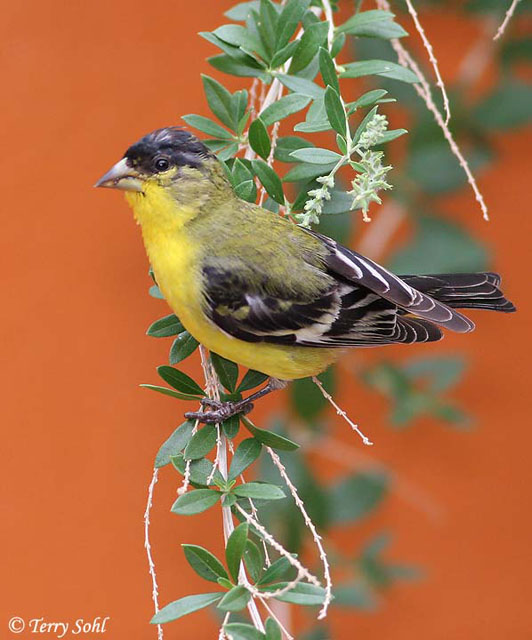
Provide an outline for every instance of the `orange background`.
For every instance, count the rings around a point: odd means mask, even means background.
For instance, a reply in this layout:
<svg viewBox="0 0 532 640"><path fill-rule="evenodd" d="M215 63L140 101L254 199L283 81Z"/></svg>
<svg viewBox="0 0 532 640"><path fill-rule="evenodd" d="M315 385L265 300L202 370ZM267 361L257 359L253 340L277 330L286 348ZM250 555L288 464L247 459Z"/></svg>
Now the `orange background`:
<svg viewBox="0 0 532 640"><path fill-rule="evenodd" d="M151 588L143 546L143 514L153 458L160 444L180 421L182 405L139 389L139 382L156 382L155 366L165 362L169 342L145 338L145 328L165 311L164 303L148 298L147 260L129 211L119 194L91 189L91 185L142 133L178 121L181 113L207 113L198 73L213 73L204 60L214 49L195 33L219 26L226 3L216 1L149 3L132 0L77 2L2 2L2 88L4 104L0 161L2 181L2 337L3 489L1 637L8 637L7 620L15 615L56 621L111 616L106 639L153 638ZM455 397L477 417L477 428L464 434L426 420L401 434L386 427L384 402L365 388L343 389L338 399L377 441L370 455L386 464L398 477L424 493L438 516L416 507L395 493L363 525L343 530L338 536L354 554L372 532L389 527L396 535L390 558L423 566L427 575L420 583L398 585L385 593L377 615L333 613L334 638L441 639L532 638L528 591L530 579L530 486L529 455L532 445L529 416L530 308L529 281L530 213L524 178L532 140L519 131L495 138L499 161L480 177L480 185L492 210L492 223L484 223L468 190L446 202L449 209L495 251L495 264L520 312L514 316L482 315L472 336L450 336L433 352L468 351L472 366ZM179 544L192 541L220 551L221 525L217 510L190 519L169 514L179 477L165 468L156 489L152 534L163 603L205 587L185 563ZM447 78L452 79L478 28L445 13L423 17ZM169 638L216 638L214 619L203 611L165 628ZM334 426L335 436L360 452L360 445L341 423ZM281 394L259 408L259 417L283 401Z"/></svg>

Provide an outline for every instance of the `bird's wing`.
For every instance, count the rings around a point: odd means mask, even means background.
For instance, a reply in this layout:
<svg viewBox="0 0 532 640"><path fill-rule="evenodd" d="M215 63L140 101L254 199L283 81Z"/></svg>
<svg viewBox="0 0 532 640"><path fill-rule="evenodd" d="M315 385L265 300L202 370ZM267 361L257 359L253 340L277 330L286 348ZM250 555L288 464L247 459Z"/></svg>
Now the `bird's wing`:
<svg viewBox="0 0 532 640"><path fill-rule="evenodd" d="M437 340L442 337L440 330L433 324L424 320L400 316L396 304L361 284L350 282L340 276L332 277L324 272L320 287L316 288L312 293L286 288L268 279L268 273L254 274L251 278L249 262L240 266L233 261L229 267L219 264L205 265L203 269L204 308L207 316L224 332L236 338L249 342L265 342L288 345L320 347L369 346ZM302 259L301 272L310 267Z"/></svg>
<svg viewBox="0 0 532 640"><path fill-rule="evenodd" d="M333 240L314 231L304 230L318 239L328 248L328 253L325 259L325 263L330 272L339 276L352 283L359 283L374 293L397 306L401 310L416 317L417 319L435 323L445 328L461 333L468 332L474 329L474 323L462 314L415 288L405 281L371 260L337 243Z"/></svg>

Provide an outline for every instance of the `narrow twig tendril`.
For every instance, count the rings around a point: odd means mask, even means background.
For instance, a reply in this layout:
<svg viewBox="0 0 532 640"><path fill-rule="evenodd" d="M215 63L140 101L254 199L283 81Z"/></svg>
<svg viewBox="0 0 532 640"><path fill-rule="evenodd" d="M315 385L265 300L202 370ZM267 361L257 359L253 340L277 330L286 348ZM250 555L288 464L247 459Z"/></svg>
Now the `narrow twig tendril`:
<svg viewBox="0 0 532 640"><path fill-rule="evenodd" d="M150 513L153 503L153 499L154 487L158 480L158 468L154 468L152 478L148 490L148 494L145 512L144 515L144 545L148 561L149 568L149 572L152 582L152 598L153 600L155 613L158 613L159 609L158 594L158 586L154 561L153 560L149 535L150 519ZM157 630L158 640L163 640L163 627L158 623Z"/></svg>
<svg viewBox="0 0 532 640"><path fill-rule="evenodd" d="M325 399L334 407L338 415L342 417L360 437L365 445L370 446L374 445L373 443L348 416L346 412L340 408L338 404L334 400L330 394L326 391L321 382L315 375L312 378L313 381L320 390Z"/></svg>

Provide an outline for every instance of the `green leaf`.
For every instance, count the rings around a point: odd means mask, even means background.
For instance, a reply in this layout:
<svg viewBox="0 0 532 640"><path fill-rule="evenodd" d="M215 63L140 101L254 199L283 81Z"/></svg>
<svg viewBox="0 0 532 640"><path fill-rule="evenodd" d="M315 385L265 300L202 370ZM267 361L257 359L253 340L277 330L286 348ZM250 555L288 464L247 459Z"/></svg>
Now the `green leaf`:
<svg viewBox="0 0 532 640"><path fill-rule="evenodd" d="M332 127L336 131L341 135L345 137L347 132L346 115L343 105L339 96L335 89L330 86L328 86L325 94L324 101L327 116Z"/></svg>
<svg viewBox="0 0 532 640"><path fill-rule="evenodd" d="M172 506L171 511L179 515L193 515L204 511L211 507L219 501L222 495L219 491L208 489L196 489L179 496Z"/></svg>
<svg viewBox="0 0 532 640"><path fill-rule="evenodd" d="M299 448L298 444L280 435L270 431L264 430L254 426L247 418L243 417L242 420L246 427L259 442L274 449L292 451Z"/></svg>
<svg viewBox="0 0 532 640"><path fill-rule="evenodd" d="M401 38L409 34L398 24L393 21L394 14L387 11L375 10L370 10L357 13L336 29L336 33L346 33L357 36L374 37L386 39L390 39Z"/></svg>
<svg viewBox="0 0 532 640"><path fill-rule="evenodd" d="M281 488L273 484L256 482L250 482L239 485L236 485L232 490L233 494L239 497L255 499L270 500L284 499L285 495Z"/></svg>
<svg viewBox="0 0 532 640"><path fill-rule="evenodd" d="M327 175L336 166L336 162L334 163L329 163L320 165L314 164L300 164L290 169L283 179L284 182L300 182L309 180L317 177Z"/></svg>
<svg viewBox="0 0 532 640"><path fill-rule="evenodd" d="M336 190L331 190L331 199L324 203L322 214L329 215L336 215L352 211L353 196L344 191ZM340 242L344 243L348 241L348 236ZM329 233L324 231L325 235L330 235Z"/></svg>
<svg viewBox="0 0 532 640"><path fill-rule="evenodd" d="M451 356L436 356L432 357L422 357L409 360L404 366L404 371L408 377L415 378L423 377L428 378L430 391L434 393L440 393L456 385L462 376L465 368L465 361L463 357Z"/></svg>
<svg viewBox="0 0 532 640"><path fill-rule="evenodd" d="M193 114L189 114L181 117L189 125L202 132L215 138L226 140L232 139L231 133L209 118L199 115Z"/></svg>
<svg viewBox="0 0 532 640"><path fill-rule="evenodd" d="M284 196L282 184L280 179L272 168L262 160L252 160L252 166L255 173L271 198L279 204L284 204Z"/></svg>
<svg viewBox="0 0 532 640"><path fill-rule="evenodd" d="M198 395L202 397L205 395L203 389L191 378L185 373L166 365L157 367L157 371L161 378L175 389L189 395Z"/></svg>
<svg viewBox="0 0 532 640"><path fill-rule="evenodd" d="M157 299L165 299L163 295L158 286L154 284L149 289L149 295Z"/></svg>
<svg viewBox="0 0 532 640"><path fill-rule="evenodd" d="M265 60L268 56L260 40L250 30L243 26L239 25L230 24L221 26L213 31L214 35L226 42L230 44L242 48L247 54L257 52Z"/></svg>
<svg viewBox="0 0 532 640"><path fill-rule="evenodd" d="M217 606L220 610L234 612L239 611L245 608L251 597L251 594L246 587L242 585L234 586L229 592L227 592Z"/></svg>
<svg viewBox="0 0 532 640"><path fill-rule="evenodd" d="M209 593L187 596L170 603L164 607L152 617L150 624L160 624L173 621L183 616L204 608L216 602L221 598L223 594L219 592Z"/></svg>
<svg viewBox="0 0 532 640"><path fill-rule="evenodd" d="M220 121L233 131L237 128L231 106L231 93L217 81L209 76L202 75L202 79L207 100L210 108Z"/></svg>
<svg viewBox="0 0 532 640"><path fill-rule="evenodd" d="M183 544L182 546L187 560L196 573L201 577L212 582L217 582L219 577L228 579L228 575L225 569L219 560L210 552L201 546L189 544Z"/></svg>
<svg viewBox="0 0 532 640"><path fill-rule="evenodd" d="M225 481L219 470L215 470L212 481L207 483L212 474L213 467L213 463L205 457L191 461L189 466L190 478L193 485L198 485L197 488L205 488L213 482L219 486L223 486ZM182 453L171 457L171 461L174 467L183 475L186 473L186 462Z"/></svg>
<svg viewBox="0 0 532 640"><path fill-rule="evenodd" d="M256 387L260 385L268 379L267 375L257 371L249 369L244 376L237 388L237 392L241 393L247 391Z"/></svg>
<svg viewBox="0 0 532 640"><path fill-rule="evenodd" d="M365 130L368 124L372 119L377 112L379 106L375 106L367 113L357 128L352 138L353 145L355 145L358 141Z"/></svg>
<svg viewBox="0 0 532 640"><path fill-rule="evenodd" d="M360 580L341 584L335 588L333 593L334 597L334 605L341 607L350 607L365 611L373 611L378 607L375 598L372 592L371 587Z"/></svg>
<svg viewBox="0 0 532 640"><path fill-rule="evenodd" d="M222 426L224 434L230 439L233 439L238 433L240 425L240 417L238 414L230 417L222 422Z"/></svg>
<svg viewBox="0 0 532 640"><path fill-rule="evenodd" d="M278 15L274 4L269 0L260 0L258 20L255 20L255 24L257 25L261 40L267 52L267 59L269 60L275 50L275 45L278 22Z"/></svg>
<svg viewBox="0 0 532 640"><path fill-rule="evenodd" d="M235 390L236 384L238 377L238 365L231 361L226 359L219 355L211 351L210 358L211 356L211 361L222 385L231 392Z"/></svg>
<svg viewBox="0 0 532 640"><path fill-rule="evenodd" d="M345 45L346 39L345 34L341 33L335 35L330 52L333 59L336 58Z"/></svg>
<svg viewBox="0 0 532 640"><path fill-rule="evenodd" d="M246 21L248 18L252 10L257 10L259 6L259 0L250 0L252 1L241 2L225 12L225 16L235 21Z"/></svg>
<svg viewBox="0 0 532 640"><path fill-rule="evenodd" d="M321 165L336 163L343 157L336 152L322 148L314 147L312 148L305 148L296 150L290 154L292 157L300 161L312 164Z"/></svg>
<svg viewBox="0 0 532 640"><path fill-rule="evenodd" d="M277 581L281 579L289 570L293 569L293 566L286 557L281 557L270 565L266 570L257 585L263 585Z"/></svg>
<svg viewBox="0 0 532 640"><path fill-rule="evenodd" d="M308 583L300 582L295 585L292 589L281 595L276 597L275 599L285 602L308 606L315 606L323 604L325 597L325 589ZM272 591L286 587L289 583L285 582L283 583L277 583L264 588L265 591Z"/></svg>
<svg viewBox="0 0 532 640"><path fill-rule="evenodd" d="M160 448L155 459L155 467L158 468L162 467L170 463L170 457L176 455L184 449L191 437L195 422L187 420L179 426L163 444Z"/></svg>
<svg viewBox="0 0 532 640"><path fill-rule="evenodd" d="M292 41L281 49L276 52L273 57L270 65L272 69L276 69L285 63L288 59L292 57L299 44L298 41Z"/></svg>
<svg viewBox="0 0 532 640"><path fill-rule="evenodd" d="M272 618L267 618L265 625L266 636L266 640L282 640L282 634L281 629L277 622Z"/></svg>
<svg viewBox="0 0 532 640"><path fill-rule="evenodd" d="M313 423L328 405L328 401L323 396L320 390L309 377L304 379L294 380L290 387L291 404L301 418L308 423ZM334 369L330 368L325 372L320 374L319 379L329 393L334 394Z"/></svg>
<svg viewBox="0 0 532 640"><path fill-rule="evenodd" d="M513 80L505 82L478 103L472 113L472 121L482 127L490 130L495 129L504 130L524 126L532 120L532 88L524 83Z"/></svg>
<svg viewBox="0 0 532 640"><path fill-rule="evenodd" d="M261 119L266 126L269 126L293 114L298 112L307 106L310 101L308 96L293 93L281 98L267 107L266 109L259 114Z"/></svg>
<svg viewBox="0 0 532 640"><path fill-rule="evenodd" d="M226 54L221 54L207 58L207 61L216 69L230 75L241 77L255 77L267 82L270 76L261 68L244 64L234 59L230 56Z"/></svg>
<svg viewBox="0 0 532 640"><path fill-rule="evenodd" d="M285 74L279 74L275 77L280 80L281 83L293 92L314 99L322 97L324 94L324 89L310 80L296 76L293 76Z"/></svg>
<svg viewBox="0 0 532 640"><path fill-rule="evenodd" d="M224 626L224 630L231 640L264 640L266 636L249 623L229 623Z"/></svg>
<svg viewBox="0 0 532 640"><path fill-rule="evenodd" d="M209 453L213 449L216 444L217 430L214 424L206 424L194 434L190 440L184 451L184 456L185 460L195 460L203 457Z"/></svg>
<svg viewBox="0 0 532 640"><path fill-rule="evenodd" d="M266 126L265 126L260 117L258 117L250 124L248 135L249 143L252 148L258 155L267 160L271 149L271 143Z"/></svg>
<svg viewBox="0 0 532 640"><path fill-rule="evenodd" d="M228 43L223 40L213 33L209 32L199 32L199 35L220 49L236 63L245 65L255 69L264 70L265 66L263 62L258 59L254 54L248 54L241 48Z"/></svg>
<svg viewBox="0 0 532 640"><path fill-rule="evenodd" d="M249 528L247 523L242 523L236 527L228 538L225 552L227 565L230 573L235 582L238 581L238 576L241 562L244 552L246 546L246 542L248 538L248 530Z"/></svg>
<svg viewBox="0 0 532 640"><path fill-rule="evenodd" d="M364 61L349 63L344 65L344 70L340 75L344 78L355 78L370 75L376 75L401 81L408 83L415 83L419 82L417 76L411 71L398 64L383 60L366 60Z"/></svg>
<svg viewBox="0 0 532 640"><path fill-rule="evenodd" d="M298 47L295 52L289 70L289 74L294 74L303 69L309 64L317 53L319 47L323 44L327 37L329 23L325 21L319 21L306 28L299 42Z"/></svg>
<svg viewBox="0 0 532 640"><path fill-rule="evenodd" d="M237 448L232 459L230 467L228 479L233 480L235 479L260 456L262 447L261 443L255 438L249 438L242 441Z"/></svg>
<svg viewBox="0 0 532 640"><path fill-rule="evenodd" d="M279 17L277 34L276 35L276 43L275 47L277 51L286 45L289 41L310 4L310 0L289 0L283 8Z"/></svg>
<svg viewBox="0 0 532 640"><path fill-rule="evenodd" d="M182 393L168 388L155 385L147 384L141 384L140 387L148 389L177 399L186 400L192 400L197 401L200 397L197 395Z"/></svg>
<svg viewBox="0 0 532 640"><path fill-rule="evenodd" d="M382 500L385 494L387 485L387 477L381 473L368 472L355 474L343 479L330 489L330 516L334 523L356 522L373 510Z"/></svg>
<svg viewBox="0 0 532 640"><path fill-rule="evenodd" d="M489 255L484 245L468 233L464 228L450 221L423 216L417 219L417 229L412 241L394 254L388 266L396 273L438 273L478 271L482 271L487 268Z"/></svg>
<svg viewBox="0 0 532 640"><path fill-rule="evenodd" d="M174 314L169 315L159 319L152 324L150 326L146 332L148 336L155 337L167 337L179 334L184 331L184 327Z"/></svg>
<svg viewBox="0 0 532 640"><path fill-rule="evenodd" d="M171 365L175 365L185 359L195 351L199 344L198 341L187 331L180 333L173 343L169 355L169 361Z"/></svg>
<svg viewBox="0 0 532 640"><path fill-rule="evenodd" d="M357 109L359 108L371 106L384 97L388 92L382 89L378 89L376 90L372 90L365 93L356 100L352 102L347 105L349 114L353 113Z"/></svg>
<svg viewBox="0 0 532 640"><path fill-rule="evenodd" d="M405 129L396 129L394 130L389 130L385 132L379 140L378 145L384 144L394 140L409 132Z"/></svg>
<svg viewBox="0 0 532 640"><path fill-rule="evenodd" d="M337 94L340 94L340 90L339 83L334 63L330 53L326 48L320 46L319 53L319 61L320 71L325 85L333 88Z"/></svg>
<svg viewBox="0 0 532 640"><path fill-rule="evenodd" d="M256 198L257 192L255 184L253 180L247 180L235 186L234 190L236 195L243 200L251 203L255 202Z"/></svg>
<svg viewBox="0 0 532 640"><path fill-rule="evenodd" d="M262 572L264 560L263 556L257 545L252 540L248 539L246 543L243 559L249 575L253 582L257 582Z"/></svg>

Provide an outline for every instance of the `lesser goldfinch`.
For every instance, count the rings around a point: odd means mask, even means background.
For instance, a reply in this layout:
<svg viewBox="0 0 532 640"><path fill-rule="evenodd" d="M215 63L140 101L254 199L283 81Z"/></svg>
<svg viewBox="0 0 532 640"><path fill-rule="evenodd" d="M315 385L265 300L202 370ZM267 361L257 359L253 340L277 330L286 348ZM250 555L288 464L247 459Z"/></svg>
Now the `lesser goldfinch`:
<svg viewBox="0 0 532 640"><path fill-rule="evenodd" d="M471 273L397 276L371 260L314 231L299 226L277 214L238 198L216 156L195 136L177 126L152 131L130 147L121 159L95 185L123 190L141 228L145 246L158 285L168 303L188 332L207 348L224 357L270 376L269 385L249 399L263 395L285 381L317 375L329 366L346 347L367 347L402 343L429 342L442 339L441 327L458 332L470 332L475 323L454 309L467 308L511 312L516 309L499 290L500 277L494 273ZM202 413L202 421L215 421L250 408L244 401Z"/></svg>

